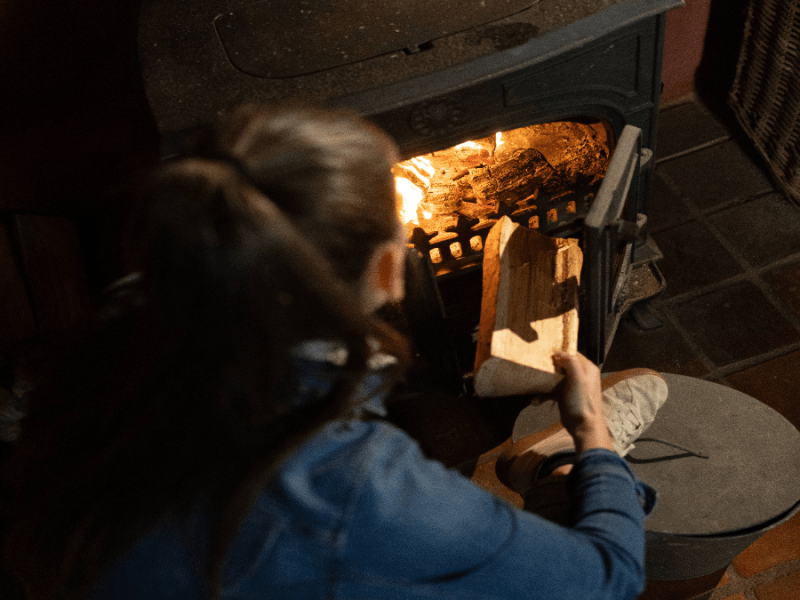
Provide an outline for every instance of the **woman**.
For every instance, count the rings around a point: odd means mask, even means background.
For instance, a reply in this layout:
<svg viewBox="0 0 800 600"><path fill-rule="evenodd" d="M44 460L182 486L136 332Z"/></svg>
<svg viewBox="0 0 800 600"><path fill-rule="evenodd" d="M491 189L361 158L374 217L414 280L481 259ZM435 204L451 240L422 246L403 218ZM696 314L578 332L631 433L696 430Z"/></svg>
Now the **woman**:
<svg viewBox="0 0 800 600"><path fill-rule="evenodd" d="M505 505L458 474L424 458L413 440L382 420L382 399L407 362L403 341L373 315L379 306L402 298L405 239L396 214L391 167L398 159L392 140L360 118L345 112L250 107L237 110L188 157L165 162L149 181L141 210L130 230L134 268L144 273L118 290L101 323L49 385L41 385L26 418L21 442L3 473L14 494L4 560L32 599L214 598L634 598L643 587L643 488L616 453L604 416L597 369L581 356L559 355L553 359L566 370L568 385L559 406L573 451L567 470L576 507L572 529ZM530 461L531 448L519 449L527 458L509 471L539 472L538 481L547 479L540 458Z"/></svg>

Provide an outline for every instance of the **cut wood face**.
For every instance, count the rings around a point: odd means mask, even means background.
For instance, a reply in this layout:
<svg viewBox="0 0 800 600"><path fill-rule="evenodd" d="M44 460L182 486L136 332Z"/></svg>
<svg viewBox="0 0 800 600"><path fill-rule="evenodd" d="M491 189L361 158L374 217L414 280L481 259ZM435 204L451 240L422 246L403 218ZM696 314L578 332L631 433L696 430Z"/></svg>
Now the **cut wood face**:
<svg viewBox="0 0 800 600"><path fill-rule="evenodd" d="M563 377L551 360L556 351L577 352L578 316L578 288L583 255L576 239L560 239L543 235L514 223L509 218L503 218L492 229L487 239L484 256L484 272L481 317L475 369L475 385L477 393L482 396L516 395L551 391Z"/></svg>

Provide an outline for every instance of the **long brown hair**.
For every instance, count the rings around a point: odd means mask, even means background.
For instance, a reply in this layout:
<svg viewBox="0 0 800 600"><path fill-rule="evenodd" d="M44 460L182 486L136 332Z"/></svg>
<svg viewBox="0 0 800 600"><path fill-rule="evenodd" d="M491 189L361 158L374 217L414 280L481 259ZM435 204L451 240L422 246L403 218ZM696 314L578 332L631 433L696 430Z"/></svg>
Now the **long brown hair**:
<svg viewBox="0 0 800 600"><path fill-rule="evenodd" d="M14 496L7 513L12 525L2 554L6 567L18 577L30 600L83 597L111 560L166 515L190 510L201 496L213 500L218 515L205 574L211 593L217 595L226 550L260 490L290 453L327 422L354 410L354 389L366 372L371 339L403 359L404 347L397 334L361 309L357 289L369 257L376 247L397 233L392 176L392 142L355 114L314 109L269 109L253 106L240 109L201 141L191 156L166 161L148 179L139 209L128 230L133 265L144 273L142 279L80 343L70 348L68 359L49 382L39 386L29 408L19 445L2 472ZM320 337L339 341L348 349L348 361L330 395L309 405L293 404L280 394L291 371L290 349L303 340Z"/></svg>

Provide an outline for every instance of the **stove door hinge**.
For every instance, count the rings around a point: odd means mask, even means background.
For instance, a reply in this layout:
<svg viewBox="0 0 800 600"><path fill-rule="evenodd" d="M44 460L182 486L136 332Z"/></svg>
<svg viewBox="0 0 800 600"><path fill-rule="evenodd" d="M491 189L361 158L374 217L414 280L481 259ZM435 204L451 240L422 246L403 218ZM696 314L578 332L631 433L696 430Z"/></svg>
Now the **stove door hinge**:
<svg viewBox="0 0 800 600"><path fill-rule="evenodd" d="M639 212L635 223L622 219L618 219L615 224L618 237L623 240L630 242L634 242L637 241L641 232L645 226L647 221L647 216Z"/></svg>
<svg viewBox="0 0 800 600"><path fill-rule="evenodd" d="M646 148L641 148L639 155L639 163L640 169L644 169L648 168L651 164L653 157L653 150Z"/></svg>

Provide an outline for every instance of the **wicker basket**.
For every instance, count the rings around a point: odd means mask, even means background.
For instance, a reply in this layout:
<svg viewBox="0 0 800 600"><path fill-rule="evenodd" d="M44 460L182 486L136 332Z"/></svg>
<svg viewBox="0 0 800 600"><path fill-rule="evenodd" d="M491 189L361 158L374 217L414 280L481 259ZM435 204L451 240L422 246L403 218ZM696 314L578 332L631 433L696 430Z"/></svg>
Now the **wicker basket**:
<svg viewBox="0 0 800 600"><path fill-rule="evenodd" d="M800 93L800 4L795 0L751 0L749 3L743 42L735 79L730 93L729 102L741 125L767 162L774 177L789 198L800 205Z"/></svg>

